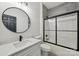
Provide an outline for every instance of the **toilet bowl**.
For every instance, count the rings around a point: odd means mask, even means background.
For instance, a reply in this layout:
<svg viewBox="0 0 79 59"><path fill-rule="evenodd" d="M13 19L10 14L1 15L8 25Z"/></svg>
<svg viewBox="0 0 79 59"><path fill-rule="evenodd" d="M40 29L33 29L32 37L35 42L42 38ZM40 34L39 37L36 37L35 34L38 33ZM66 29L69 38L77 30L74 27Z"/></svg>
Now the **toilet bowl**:
<svg viewBox="0 0 79 59"><path fill-rule="evenodd" d="M51 49L50 46L45 43L43 44L41 44L41 55L44 56L48 56L49 54Z"/></svg>
<svg viewBox="0 0 79 59"><path fill-rule="evenodd" d="M41 49L41 55L44 56L48 56L50 52L51 49L49 45L45 43L43 43L40 45ZM34 37L34 38L42 40L41 39L41 35L37 36Z"/></svg>

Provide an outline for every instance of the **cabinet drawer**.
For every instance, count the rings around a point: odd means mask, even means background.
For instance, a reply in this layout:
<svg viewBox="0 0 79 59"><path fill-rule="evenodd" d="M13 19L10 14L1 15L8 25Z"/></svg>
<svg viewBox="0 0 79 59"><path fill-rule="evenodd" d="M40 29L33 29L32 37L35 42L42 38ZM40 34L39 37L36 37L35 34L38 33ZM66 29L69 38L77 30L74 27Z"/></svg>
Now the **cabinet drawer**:
<svg viewBox="0 0 79 59"><path fill-rule="evenodd" d="M41 53L40 46L38 47L34 47L29 51L24 55L26 56L40 56Z"/></svg>

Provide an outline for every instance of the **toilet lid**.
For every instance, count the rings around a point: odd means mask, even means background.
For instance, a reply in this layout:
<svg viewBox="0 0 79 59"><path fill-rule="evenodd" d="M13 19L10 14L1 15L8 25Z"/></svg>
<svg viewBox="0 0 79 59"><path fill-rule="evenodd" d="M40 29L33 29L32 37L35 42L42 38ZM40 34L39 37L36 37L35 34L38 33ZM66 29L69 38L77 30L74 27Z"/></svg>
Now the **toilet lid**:
<svg viewBox="0 0 79 59"><path fill-rule="evenodd" d="M41 48L46 51L50 51L50 49L51 49L49 45L45 44L41 44Z"/></svg>

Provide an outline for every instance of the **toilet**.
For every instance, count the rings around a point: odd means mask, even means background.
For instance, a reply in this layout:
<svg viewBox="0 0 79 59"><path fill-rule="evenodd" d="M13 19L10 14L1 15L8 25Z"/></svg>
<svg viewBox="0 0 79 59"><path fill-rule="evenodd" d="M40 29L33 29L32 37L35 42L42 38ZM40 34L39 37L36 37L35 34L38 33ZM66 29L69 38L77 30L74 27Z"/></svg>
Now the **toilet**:
<svg viewBox="0 0 79 59"><path fill-rule="evenodd" d="M51 49L49 45L45 43L43 43L40 45L41 49L41 55L44 56L48 56L50 52ZM41 39L41 35L37 36L33 38L40 39Z"/></svg>
<svg viewBox="0 0 79 59"><path fill-rule="evenodd" d="M49 54L51 49L50 46L45 43L43 44L41 44L41 55L44 56L48 56Z"/></svg>

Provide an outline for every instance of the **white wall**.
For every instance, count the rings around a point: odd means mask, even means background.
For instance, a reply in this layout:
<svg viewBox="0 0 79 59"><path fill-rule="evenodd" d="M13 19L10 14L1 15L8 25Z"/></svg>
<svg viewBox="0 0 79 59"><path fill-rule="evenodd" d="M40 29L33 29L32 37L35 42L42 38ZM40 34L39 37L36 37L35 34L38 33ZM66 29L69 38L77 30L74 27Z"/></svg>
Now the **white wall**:
<svg viewBox="0 0 79 59"><path fill-rule="evenodd" d="M20 40L18 39L19 35L21 35L25 38L37 35L41 34L40 33L40 3L35 2L37 3L33 2L35 3L31 2L30 3L29 1L28 6L24 7L16 5L18 3L12 3L0 2L0 44L4 44L10 42L14 42L12 41ZM15 33L10 31L3 25L2 20L2 14L3 10L4 10L9 7L16 7L16 6L20 8L22 8L26 11L30 18L31 22L31 26L29 30L23 33L22 33L18 34L20 33Z"/></svg>
<svg viewBox="0 0 79 59"><path fill-rule="evenodd" d="M47 14L48 16L48 10L41 2L40 5L41 6L40 9L40 30L41 38L43 41L43 19L46 18Z"/></svg>
<svg viewBox="0 0 79 59"><path fill-rule="evenodd" d="M40 4L40 29L41 39L43 39L43 6L41 2Z"/></svg>
<svg viewBox="0 0 79 59"><path fill-rule="evenodd" d="M49 17L53 16L65 13L77 10L79 10L79 2L66 2L62 4L48 10L48 16L51 16Z"/></svg>
<svg viewBox="0 0 79 59"><path fill-rule="evenodd" d="M48 10L48 16L51 16L49 17L53 16L64 13L72 11L79 10L79 3L73 2L66 2L66 3L56 7L52 8ZM71 56L74 55L72 56L79 55L79 52L65 48L58 46L47 43L47 44L51 46L51 51L54 55L63 56Z"/></svg>
<svg viewBox="0 0 79 59"><path fill-rule="evenodd" d="M48 15L48 10L46 6L44 4L43 7L43 19L47 17Z"/></svg>

